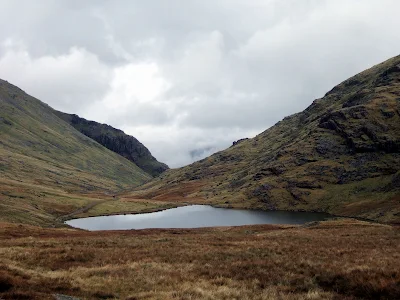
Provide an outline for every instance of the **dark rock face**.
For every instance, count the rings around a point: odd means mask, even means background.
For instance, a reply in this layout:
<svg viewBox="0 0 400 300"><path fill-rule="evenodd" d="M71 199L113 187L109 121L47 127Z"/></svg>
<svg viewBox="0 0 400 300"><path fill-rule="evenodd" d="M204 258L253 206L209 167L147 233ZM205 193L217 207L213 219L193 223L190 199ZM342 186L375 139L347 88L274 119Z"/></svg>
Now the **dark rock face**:
<svg viewBox="0 0 400 300"><path fill-rule="evenodd" d="M393 176L391 184L393 189L394 188L400 189L400 171L398 172Z"/></svg>
<svg viewBox="0 0 400 300"><path fill-rule="evenodd" d="M361 90L363 91L359 91L349 97L347 101L343 104L343 108L356 106L362 104L364 104L371 99L371 92L368 90Z"/></svg>
<svg viewBox="0 0 400 300"><path fill-rule="evenodd" d="M8 120L2 117L0 117L0 123L3 123L10 126L13 124Z"/></svg>
<svg viewBox="0 0 400 300"><path fill-rule="evenodd" d="M166 164L158 162L151 154L149 150L135 138L126 134L122 131L105 124L101 124L96 122L87 120L74 114L68 114L56 111L55 110L56 115L71 125L80 132L89 137L110 150L124 157L133 162L143 170L153 176L157 176L169 168Z"/></svg>
<svg viewBox="0 0 400 300"><path fill-rule="evenodd" d="M274 204L271 200L271 196L270 192L273 188L274 187L268 184L262 184L253 190L248 192L249 193L249 197L254 197L258 199L260 201L267 205L267 207L271 210L275 210L276 208Z"/></svg>
<svg viewBox="0 0 400 300"><path fill-rule="evenodd" d="M244 141L249 140L248 138L242 138L244 139L240 139L238 140L233 142L232 146L234 146Z"/></svg>
<svg viewBox="0 0 400 300"><path fill-rule="evenodd" d="M382 72L375 82L377 86L382 86L400 82L400 64L398 64L393 66Z"/></svg>
<svg viewBox="0 0 400 300"><path fill-rule="evenodd" d="M383 151L389 153L399 152L400 148L400 138L395 131L397 126L391 126L384 120L394 116L396 112L386 110L386 112L376 116L376 111L371 111L364 106L358 106L329 113L320 120L319 127L322 128L334 131L345 139L350 149L355 152L366 152Z"/></svg>
<svg viewBox="0 0 400 300"><path fill-rule="evenodd" d="M332 137L321 137L317 139L316 140L316 144L315 149L318 154L322 157L326 158L330 158L338 155L342 155L347 154L350 152L346 145L342 143L339 139Z"/></svg>

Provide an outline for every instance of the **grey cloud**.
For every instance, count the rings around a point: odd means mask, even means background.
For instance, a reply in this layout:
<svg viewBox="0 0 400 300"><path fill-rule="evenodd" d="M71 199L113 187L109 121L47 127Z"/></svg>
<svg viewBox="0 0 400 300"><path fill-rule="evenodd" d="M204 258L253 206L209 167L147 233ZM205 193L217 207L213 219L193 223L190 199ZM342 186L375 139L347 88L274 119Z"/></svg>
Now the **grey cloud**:
<svg viewBox="0 0 400 300"><path fill-rule="evenodd" d="M108 86L111 76L109 68L98 60L97 56L83 49L75 48L70 49L66 54L58 56L43 56L36 59L30 56L29 51L17 47L6 50L4 55L0 58L0 76L21 87L28 93L54 106L54 108L68 112L73 112L78 111L94 103L108 91Z"/></svg>
<svg viewBox="0 0 400 300"><path fill-rule="evenodd" d="M189 153L192 159L195 160L201 159L208 156L209 154L215 151L215 148L211 146L207 146L205 147L191 150Z"/></svg>
<svg viewBox="0 0 400 300"><path fill-rule="evenodd" d="M19 0L2 0L0 14L0 76L55 107L121 128L140 139L158 159L174 166L180 166L202 157L193 154L202 149L209 149L203 155L228 147L236 139L254 136L285 116L301 110L341 81L356 73L399 53L400 43L398 36L400 3L395 0L350 1L346 0L205 0L137 1Z"/></svg>
<svg viewBox="0 0 400 300"><path fill-rule="evenodd" d="M113 111L108 111L107 115L107 119L104 120L104 122L110 123L119 128L120 128L128 124L131 126L162 126L170 123L175 119L165 111L154 106L150 104L144 104L138 103L138 104L129 106L122 112L117 110ZM92 116L95 118L96 116Z"/></svg>

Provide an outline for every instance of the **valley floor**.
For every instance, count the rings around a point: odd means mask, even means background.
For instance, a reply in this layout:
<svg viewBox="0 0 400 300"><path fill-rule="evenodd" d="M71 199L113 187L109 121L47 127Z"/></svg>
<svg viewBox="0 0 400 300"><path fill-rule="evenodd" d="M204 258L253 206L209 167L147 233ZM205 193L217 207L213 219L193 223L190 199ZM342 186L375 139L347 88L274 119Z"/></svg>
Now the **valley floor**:
<svg viewBox="0 0 400 300"><path fill-rule="evenodd" d="M87 193L67 192L57 187L23 182L2 178L0 176L0 222L18 223L46 227L62 227L64 220L75 218L93 216L132 213L140 213L151 212L184 205L182 202L170 201L160 201L132 196L126 195L121 196L108 192L93 192Z"/></svg>
<svg viewBox="0 0 400 300"><path fill-rule="evenodd" d="M339 220L310 224L303 226L274 226L270 225L180 230L155 230L92 232L64 228L48 229L23 224L0 223L0 299L54 299L54 294L63 294L85 299L400 299L400 227L344 219Z"/></svg>

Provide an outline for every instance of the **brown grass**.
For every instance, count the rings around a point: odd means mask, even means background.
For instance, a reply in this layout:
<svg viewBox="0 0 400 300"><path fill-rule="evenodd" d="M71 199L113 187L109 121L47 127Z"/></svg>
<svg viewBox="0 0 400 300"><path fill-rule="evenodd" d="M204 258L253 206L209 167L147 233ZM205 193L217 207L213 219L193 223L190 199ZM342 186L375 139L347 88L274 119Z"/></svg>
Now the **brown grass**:
<svg viewBox="0 0 400 300"><path fill-rule="evenodd" d="M49 227L62 226L62 222L59 222L62 217L87 206L93 205L107 201L116 200L112 196L105 193L98 192L94 192L83 194L69 192L52 187L44 186L37 184L33 184L0 178L0 222L22 223L32 225Z"/></svg>
<svg viewBox="0 0 400 300"><path fill-rule="evenodd" d="M98 216L105 215L121 214L136 213L145 213L158 211L166 209L173 208L184 205L183 203L175 201L176 202L160 201L137 198L129 197L127 198L123 198L110 200L106 200L99 204L93 203L97 205L95 205L91 208L82 212L84 213L74 214L73 218L80 217Z"/></svg>
<svg viewBox="0 0 400 300"><path fill-rule="evenodd" d="M291 226L269 226L271 225L183 230L149 230L105 232L88 232L70 229L46 229L24 225L0 224L0 299L52 299L52 294L65 294L87 299L398 299L400 295L400 228L349 220L337 220L299 227Z"/></svg>
<svg viewBox="0 0 400 300"><path fill-rule="evenodd" d="M126 197L135 197L139 196L146 199L153 199L159 201L164 201L171 202L169 201L180 202L192 202L192 203L196 201L200 202L204 202L204 198L200 197L196 197L196 194L200 189L208 183L205 181L201 181L183 182L173 183L167 186L158 186L155 181L140 187L134 192L127 192L120 195Z"/></svg>

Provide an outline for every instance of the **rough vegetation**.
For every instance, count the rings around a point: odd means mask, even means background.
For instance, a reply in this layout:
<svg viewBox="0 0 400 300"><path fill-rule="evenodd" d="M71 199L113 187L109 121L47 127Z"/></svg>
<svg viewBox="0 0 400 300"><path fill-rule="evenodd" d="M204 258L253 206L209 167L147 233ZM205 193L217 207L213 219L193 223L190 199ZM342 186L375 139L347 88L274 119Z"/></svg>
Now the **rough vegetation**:
<svg viewBox="0 0 400 300"><path fill-rule="evenodd" d="M400 168L400 55L361 73L343 82L335 87L322 98L316 100L304 111L285 118L269 129L254 138L241 140L228 149L181 169L168 171L159 178L134 193L143 197L158 199L177 199L177 194L170 191L186 190L179 196L187 201L204 201L225 206L271 209L325 211L339 215L363 217L388 222L400 222L400 190L399 186Z"/></svg>
<svg viewBox="0 0 400 300"><path fill-rule="evenodd" d="M62 294L87 299L290 299L400 299L400 232L398 227L346 220L339 220L301 226L254 226L230 228L213 228L189 230L148 230L117 232L89 232L67 229L43 229L22 225L0 224L0 299L54 299L53 294Z"/></svg>
<svg viewBox="0 0 400 300"><path fill-rule="evenodd" d="M167 165L159 162L153 157L148 149L134 137L127 135L122 131L105 124L101 124L93 121L89 121L74 114L67 114L59 111L55 111L55 114L64 120L80 132L94 140L110 150L120 155L133 162L147 173L153 176L157 176L169 168Z"/></svg>

